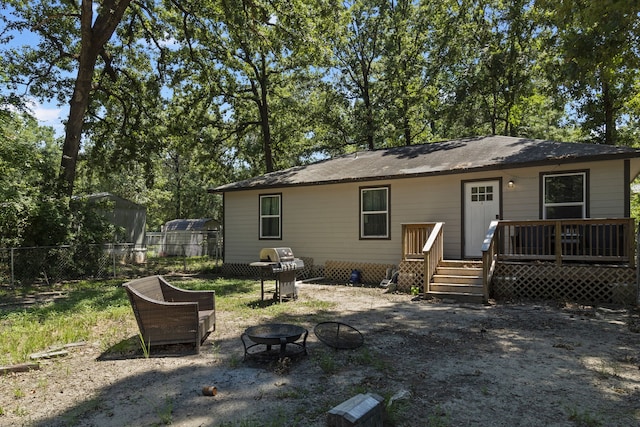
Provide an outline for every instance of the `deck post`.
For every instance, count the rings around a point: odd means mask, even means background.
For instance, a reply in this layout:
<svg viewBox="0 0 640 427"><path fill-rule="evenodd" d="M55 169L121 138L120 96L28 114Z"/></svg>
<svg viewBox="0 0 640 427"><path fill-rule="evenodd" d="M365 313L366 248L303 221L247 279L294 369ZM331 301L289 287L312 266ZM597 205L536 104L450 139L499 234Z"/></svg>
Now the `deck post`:
<svg viewBox="0 0 640 427"><path fill-rule="evenodd" d="M562 227L560 221L556 221L554 225L554 229L553 236L555 236L555 240L554 245L555 245L555 249L556 264L561 266L562 262Z"/></svg>

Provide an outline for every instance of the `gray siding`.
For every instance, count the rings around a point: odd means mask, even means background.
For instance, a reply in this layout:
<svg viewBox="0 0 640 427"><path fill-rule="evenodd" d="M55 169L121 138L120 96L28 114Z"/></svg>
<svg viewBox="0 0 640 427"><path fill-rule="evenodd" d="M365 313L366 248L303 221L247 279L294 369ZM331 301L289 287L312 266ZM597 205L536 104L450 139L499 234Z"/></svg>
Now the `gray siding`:
<svg viewBox="0 0 640 427"><path fill-rule="evenodd" d="M590 170L590 216L594 218L622 217L624 213L624 171L622 159L592 163L579 163L562 166L554 165L506 170L381 181L294 187L269 190L253 190L229 192L225 196L225 261L229 263L249 263L257 260L261 247L291 247L295 255L314 258L314 264L323 264L327 260L398 264L401 256L401 223L444 221L445 257L453 259L462 257L462 182L470 180L502 178L502 195L503 219L522 220L539 218L540 172L557 173L574 170ZM391 238L387 240L359 240L359 187L372 185L389 185L391 197ZM282 240L259 240L258 235L258 200L259 194L282 193ZM516 182L514 188L506 187L509 180Z"/></svg>

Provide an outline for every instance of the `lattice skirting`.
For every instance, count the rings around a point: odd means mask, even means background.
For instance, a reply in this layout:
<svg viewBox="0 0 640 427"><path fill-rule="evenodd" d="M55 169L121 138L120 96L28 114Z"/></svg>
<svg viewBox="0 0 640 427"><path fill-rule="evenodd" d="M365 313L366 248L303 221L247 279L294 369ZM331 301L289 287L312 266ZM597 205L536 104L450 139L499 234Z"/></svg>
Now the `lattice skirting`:
<svg viewBox="0 0 640 427"><path fill-rule="evenodd" d="M412 287L418 287L422 293L423 292L424 282L424 261L420 260L414 261L401 261L399 265L399 269L397 289L402 292L410 292Z"/></svg>
<svg viewBox="0 0 640 427"><path fill-rule="evenodd" d="M250 266L249 264L235 263L226 263L222 265L222 274L228 277L238 277L259 278L261 274L261 269L258 267ZM296 272L296 280L302 280L310 278L322 276L322 266L314 266L313 262L313 258L307 257L300 257L304 263L304 268Z"/></svg>
<svg viewBox="0 0 640 427"><path fill-rule="evenodd" d="M359 270L361 273L361 277L364 284L377 285L387 276L387 269L392 269L396 266L392 264L379 264L342 261L327 260L324 267L324 278L336 283L348 283L352 270Z"/></svg>
<svg viewBox="0 0 640 427"><path fill-rule="evenodd" d="M622 266L600 266L564 264L560 266L553 263L526 264L520 263L499 263L496 268L491 285L492 297L499 299L555 299L594 304L592 303L637 304L637 286L636 269Z"/></svg>

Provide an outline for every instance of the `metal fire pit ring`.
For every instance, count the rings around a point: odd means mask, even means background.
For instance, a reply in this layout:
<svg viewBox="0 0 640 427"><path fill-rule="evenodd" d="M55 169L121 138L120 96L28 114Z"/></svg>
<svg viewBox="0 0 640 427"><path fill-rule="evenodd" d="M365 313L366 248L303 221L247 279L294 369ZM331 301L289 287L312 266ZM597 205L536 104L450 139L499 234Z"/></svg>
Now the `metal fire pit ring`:
<svg viewBox="0 0 640 427"><path fill-rule="evenodd" d="M355 328L347 324L340 322L331 321L327 322L322 322L316 325L314 329L314 332L318 339L328 346L338 349L354 349L359 347L364 343L364 338L360 332Z"/></svg>
<svg viewBox="0 0 640 427"><path fill-rule="evenodd" d="M275 323L254 326L247 328L241 336L241 340L244 347L244 359L250 356L256 356L277 357L282 358L286 356L293 356L302 353L307 354L306 343L308 332L306 329L300 326L289 324L280 324ZM259 352L250 352L250 349L261 345L266 345L266 350ZM280 346L279 352L273 353L272 348L275 344ZM295 346L293 351L287 352L287 344ZM302 343L296 342L304 335ZM249 346L245 340L248 340Z"/></svg>

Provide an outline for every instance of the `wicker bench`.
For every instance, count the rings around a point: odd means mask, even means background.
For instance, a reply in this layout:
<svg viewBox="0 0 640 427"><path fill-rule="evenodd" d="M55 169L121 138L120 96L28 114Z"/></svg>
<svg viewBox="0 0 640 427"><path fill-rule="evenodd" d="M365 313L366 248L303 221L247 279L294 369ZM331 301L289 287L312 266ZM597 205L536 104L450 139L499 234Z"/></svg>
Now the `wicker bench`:
<svg viewBox="0 0 640 427"><path fill-rule="evenodd" d="M160 345L184 343L191 343L195 345L195 351L199 352L201 343L205 341L209 334L215 330L215 291L196 291L184 290L171 285L161 276L150 276L130 281L122 285L126 290L136 318L141 335L147 345Z"/></svg>

